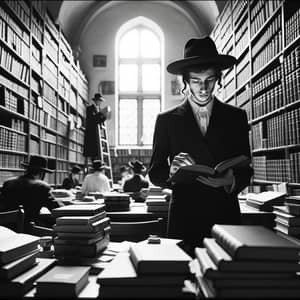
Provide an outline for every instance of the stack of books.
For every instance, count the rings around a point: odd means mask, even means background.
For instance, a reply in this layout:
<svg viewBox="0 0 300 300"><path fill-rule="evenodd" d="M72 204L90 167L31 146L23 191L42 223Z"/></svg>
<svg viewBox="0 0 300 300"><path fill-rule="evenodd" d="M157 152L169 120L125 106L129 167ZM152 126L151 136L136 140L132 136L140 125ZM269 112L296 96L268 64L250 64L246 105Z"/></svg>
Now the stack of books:
<svg viewBox="0 0 300 300"><path fill-rule="evenodd" d="M161 194L163 195L151 195L147 196L145 203L146 203L148 212L167 212L169 208L169 201L167 201L167 195Z"/></svg>
<svg viewBox="0 0 300 300"><path fill-rule="evenodd" d="M246 205L253 207L259 210L264 211L270 212L273 210L273 206L276 205L281 205L284 203L286 194L285 192L271 191L266 191L257 194L253 193L248 193L246 196Z"/></svg>
<svg viewBox="0 0 300 300"><path fill-rule="evenodd" d="M52 210L52 214L56 219L56 223L53 228L57 236L54 240L54 246L55 256L61 260L67 260L72 261L77 260L80 258L93 258L97 256L106 248L109 242L110 224L110 218L106 216L105 205L101 204L99 205L71 205L62 207Z"/></svg>
<svg viewBox="0 0 300 300"><path fill-rule="evenodd" d="M78 296L83 289L88 283L89 267L79 266L56 266L50 270L36 281L36 292L35 296L41 298L49 298L50 295L52 299L53 298L61 298L65 297L70 298L74 298Z"/></svg>
<svg viewBox="0 0 300 300"><path fill-rule="evenodd" d="M129 211L130 209L130 195L126 193L114 192L105 192L107 193L103 193L104 200L106 207L106 211L110 212L119 211Z"/></svg>
<svg viewBox="0 0 300 300"><path fill-rule="evenodd" d="M273 206L273 212L275 215L275 225L274 229L279 233L296 237L300 237L300 196L290 196L285 199L284 205L280 206Z"/></svg>
<svg viewBox="0 0 300 300"><path fill-rule="evenodd" d="M0 226L0 289L1 291L0 298L15 297L23 297L29 290L33 288L34 281L51 267L55 264L56 259L47 259L37 258L39 251L38 244L39 246L39 237L27 234L17 233L5 227Z"/></svg>
<svg viewBox="0 0 300 300"><path fill-rule="evenodd" d="M124 252L118 253L112 261L108 265L98 276L97 281L100 286L99 292L100 298L168 298L184 298L185 294L182 291L186 277L189 275L189 264L191 257L184 252L177 244L158 244L138 243L131 245L129 252Z"/></svg>
<svg viewBox="0 0 300 300"><path fill-rule="evenodd" d="M212 238L206 238L203 240L204 248L195 248L195 254L196 258L193 262L193 266L190 270L194 273L199 288L205 297L258 297L262 298L269 297L279 297L283 298L296 297L300 298L300 278L297 274L300 270L299 258L300 244L285 238L262 226L248 225L223 225L215 224L212 229Z"/></svg>

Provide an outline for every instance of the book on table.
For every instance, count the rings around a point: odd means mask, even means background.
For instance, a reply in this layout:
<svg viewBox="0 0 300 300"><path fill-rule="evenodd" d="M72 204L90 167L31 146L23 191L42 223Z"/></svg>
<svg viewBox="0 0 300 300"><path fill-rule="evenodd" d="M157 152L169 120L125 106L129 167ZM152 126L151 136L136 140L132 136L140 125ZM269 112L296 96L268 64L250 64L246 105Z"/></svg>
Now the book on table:
<svg viewBox="0 0 300 300"><path fill-rule="evenodd" d="M275 218L276 225L275 225L274 229L287 235L300 236L300 227L298 226L291 226L282 222L279 218Z"/></svg>
<svg viewBox="0 0 300 300"><path fill-rule="evenodd" d="M297 261L284 261L282 257L282 261L276 261L276 262L268 260L235 260L213 239L206 238L202 241L207 250L209 256L213 262L217 267L219 271L230 272L281 272L285 273L290 272L300 272L300 266Z"/></svg>
<svg viewBox="0 0 300 300"><path fill-rule="evenodd" d="M216 239L216 240L234 260L270 260L276 261L280 260L291 261L298 261L300 248L299 245L276 234L276 233L269 229L259 225L227 225L215 224L212 228L212 237Z"/></svg>
<svg viewBox="0 0 300 300"><path fill-rule="evenodd" d="M251 159L245 155L240 155L235 157L225 160L219 163L215 167L211 167L206 165L201 165L197 164L193 165L189 165L181 167L168 179L169 182L180 183L186 183L191 182L196 179L199 175L212 176L217 176L223 173L229 169L238 169L246 166L250 164Z"/></svg>
<svg viewBox="0 0 300 300"><path fill-rule="evenodd" d="M60 207L52 210L52 214L55 218L67 216L90 216L98 214L104 211L105 211L105 204L101 204L95 205L96 204L90 205L79 205L73 204L75 205L69 205Z"/></svg>
<svg viewBox="0 0 300 300"><path fill-rule="evenodd" d="M68 240L82 240L83 245L84 244L89 244L93 242L89 240L98 240L102 238L100 237L104 237L105 234L109 234L111 230L111 228L112 227L108 226L104 228L104 229L97 232L90 232L92 233L86 232L56 232L56 234L58 237L67 241Z"/></svg>
<svg viewBox="0 0 300 300"><path fill-rule="evenodd" d="M300 205L290 204L284 204L286 205L274 206L273 207L273 212L275 213L279 212L289 214L293 216L299 217L300 215Z"/></svg>
<svg viewBox="0 0 300 300"><path fill-rule="evenodd" d="M178 245L174 244L147 244L137 243L139 244L134 244L129 248L130 257L135 267L138 274L183 274L189 272L188 264L191 259L191 257L181 249Z"/></svg>
<svg viewBox="0 0 300 300"><path fill-rule="evenodd" d="M17 233L10 229L0 225L0 265L6 264L26 255L33 250L37 249L40 239L40 238L29 234Z"/></svg>
<svg viewBox="0 0 300 300"><path fill-rule="evenodd" d="M273 208L273 212L278 220L283 223L287 225L294 226L300 226L300 217L298 216L293 215L288 213L287 210L285 206L283 206L282 209L277 209Z"/></svg>
<svg viewBox="0 0 300 300"><path fill-rule="evenodd" d="M284 203L286 194L285 192L269 191L264 191L266 192L256 193L258 194L252 193L248 193L246 196L246 204L249 206L256 208L260 210L268 211L272 211L274 205L281 205Z"/></svg>
<svg viewBox="0 0 300 300"><path fill-rule="evenodd" d="M56 297L77 297L80 291L84 288L88 282L88 277L90 268L85 266L56 266L36 280L36 294L38 297L43 296L47 296L51 295L51 298Z"/></svg>
<svg viewBox="0 0 300 300"><path fill-rule="evenodd" d="M56 220L56 225L85 225L90 224L94 222L102 219L106 217L106 212L104 211L95 215L89 216L72 216L58 217Z"/></svg>

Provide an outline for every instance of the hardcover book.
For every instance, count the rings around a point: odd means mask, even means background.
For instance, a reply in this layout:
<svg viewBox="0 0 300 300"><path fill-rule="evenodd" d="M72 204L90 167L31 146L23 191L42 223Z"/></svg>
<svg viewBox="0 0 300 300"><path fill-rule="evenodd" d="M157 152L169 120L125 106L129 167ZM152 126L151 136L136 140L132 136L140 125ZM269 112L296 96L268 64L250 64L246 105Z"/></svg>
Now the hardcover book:
<svg viewBox="0 0 300 300"><path fill-rule="evenodd" d="M85 286L88 283L89 267L81 266L55 266L36 281L36 289L38 297L47 297L51 294L51 298L56 297L76 297L79 293Z"/></svg>
<svg viewBox="0 0 300 300"><path fill-rule="evenodd" d="M100 213L92 216L70 216L60 217L56 219L56 225L85 225L90 224L97 221L102 219L106 217L106 212L104 211Z"/></svg>
<svg viewBox="0 0 300 300"><path fill-rule="evenodd" d="M239 155L241 156L234 157L223 161L219 163L214 167L212 167L205 165L190 165L181 167L167 180L175 183L186 183L191 182L196 179L199 175L216 176L226 171L231 168L236 169L249 165L251 161L250 158L244 155Z"/></svg>
<svg viewBox="0 0 300 300"><path fill-rule="evenodd" d="M111 232L111 228L110 226L106 226L103 231L89 233L87 232L58 232L56 233L58 237L67 241L72 240L82 240L82 244L89 244L91 243L90 240L98 240L106 234Z"/></svg>
<svg viewBox="0 0 300 300"><path fill-rule="evenodd" d="M141 243L132 245L129 250L130 256L133 263L138 274L185 274L189 272L188 264L191 259L191 257L183 251L180 247L175 244L143 244Z"/></svg>
<svg viewBox="0 0 300 300"><path fill-rule="evenodd" d="M105 204L93 205L79 205L73 204L75 205L69 205L56 208L52 210L52 215L56 218L66 216L92 216L100 213L104 211L105 211Z"/></svg>

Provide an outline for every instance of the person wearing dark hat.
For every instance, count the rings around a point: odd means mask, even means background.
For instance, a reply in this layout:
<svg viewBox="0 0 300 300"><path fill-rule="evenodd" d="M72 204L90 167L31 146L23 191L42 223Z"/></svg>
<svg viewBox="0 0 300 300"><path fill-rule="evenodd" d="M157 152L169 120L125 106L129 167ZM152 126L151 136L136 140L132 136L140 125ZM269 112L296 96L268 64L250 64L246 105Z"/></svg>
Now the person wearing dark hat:
<svg viewBox="0 0 300 300"><path fill-rule="evenodd" d="M88 193L93 192L98 192L102 193L109 192L110 190L110 186L108 177L105 174L105 170L109 169L110 168L106 165L100 160L94 160L92 164L93 173L91 174L86 175L83 182L81 191L83 195L88 195Z"/></svg>
<svg viewBox="0 0 300 300"><path fill-rule="evenodd" d="M51 192L51 188L48 183L43 180L46 172L51 173L54 171L47 168L47 159L39 156L31 156L29 162L30 163L22 163L26 168L25 174L16 178L9 179L3 184L1 196L1 201L5 210L10 210L17 209L19 205L23 205L25 216L25 231L29 230L29 223L33 221L38 225L50 227L55 224L55 219L51 217L42 221L39 216L41 208L44 207L48 208L50 211L55 208L59 207L59 204L53 200L55 200Z"/></svg>
<svg viewBox="0 0 300 300"><path fill-rule="evenodd" d="M81 172L81 168L77 165L74 165L71 170L71 172L68 177L67 177L63 180L62 187L62 188L67 189L73 189L80 185L79 178Z"/></svg>
<svg viewBox="0 0 300 300"><path fill-rule="evenodd" d="M86 112L86 126L84 140L84 148L83 155L90 158L91 156L92 160L100 155L99 151L100 147L96 147L95 141L97 141L96 137L99 135L98 126L104 123L107 117L107 116L101 109L101 105L105 100L101 93L96 93L92 99L93 103L87 107Z"/></svg>
<svg viewBox="0 0 300 300"><path fill-rule="evenodd" d="M174 108L159 114L156 121L153 142L153 148L149 171L149 177L152 183L159 186L172 188L173 192L170 206L168 226L168 236L183 239L185 249L189 254L194 256L194 248L202 245L202 238L210 236L212 226L217 223L230 224L240 224L241 216L237 194L249 184L254 170L249 166L235 170L231 169L217 177L209 177L200 176L195 180L186 184L172 184L168 179L180 167L193 164L203 164L212 167L224 160L243 154L250 157L247 116L245 110L220 102L214 94L217 84L221 86L222 70L230 68L237 62L233 56L219 54L213 41L209 36L203 38L192 38L186 43L184 51L184 58L171 63L167 67L167 71L173 74L182 76L184 85L183 92L184 96L183 103Z"/></svg>
<svg viewBox="0 0 300 300"><path fill-rule="evenodd" d="M128 163L129 167L131 168L133 172L133 176L125 181L123 187L123 191L126 192L132 193L131 196L136 202L141 202L145 201L145 199L140 191L144 188L148 188L149 186L149 182L144 178L142 174L146 169L146 168L142 162L138 160L136 160L136 161Z"/></svg>

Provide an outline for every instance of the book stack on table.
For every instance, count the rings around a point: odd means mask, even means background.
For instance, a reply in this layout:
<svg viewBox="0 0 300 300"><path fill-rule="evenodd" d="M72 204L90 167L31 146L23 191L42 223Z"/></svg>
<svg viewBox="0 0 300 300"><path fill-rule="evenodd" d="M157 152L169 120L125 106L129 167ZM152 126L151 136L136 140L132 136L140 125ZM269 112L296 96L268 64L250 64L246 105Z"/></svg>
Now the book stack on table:
<svg viewBox="0 0 300 300"><path fill-rule="evenodd" d="M300 297L300 278L297 274L300 270L299 258L300 244L293 241L289 240L262 226L248 225L223 225L215 224L212 229L212 238L206 238L203 240L204 248L195 248L195 254L196 258L190 265L191 272L194 273L199 289L205 297L236 297L240 298L249 297L256 297L263 298L270 297L291 298Z"/></svg>
<svg viewBox="0 0 300 300"><path fill-rule="evenodd" d="M130 209L130 195L126 193L112 192L105 192L107 193L103 193L103 196L106 207L106 211L108 212L123 211L129 211Z"/></svg>
<svg viewBox="0 0 300 300"><path fill-rule="evenodd" d="M163 195L151 195L147 196L145 203L146 203L148 212L167 212L169 209L169 201L167 201L167 195L165 195L161 194Z"/></svg>
<svg viewBox="0 0 300 300"><path fill-rule="evenodd" d="M17 297L21 297L32 288L35 280L44 273L52 266L56 263L56 259L47 259L37 258L39 251L38 244L39 246L39 237L27 234L17 233L5 227L0 226L0 298Z"/></svg>
<svg viewBox="0 0 300 300"><path fill-rule="evenodd" d="M283 234L292 236L296 237L300 237L300 196L290 196L285 199L284 205L278 206L273 206L273 212L276 216L275 221L275 225L274 229L278 232Z"/></svg>
<svg viewBox="0 0 300 300"><path fill-rule="evenodd" d="M103 203L98 205L71 205L57 208L52 211L53 216L56 218L56 224L53 226L56 237L54 240L54 247L55 255L59 260L68 261L77 261L81 258L93 258L99 255L107 246L109 242L110 224L110 218L106 216L105 206Z"/></svg>
<svg viewBox="0 0 300 300"><path fill-rule="evenodd" d="M177 244L158 244L138 243L131 245L129 252L118 253L114 259L109 264L98 276L97 281L99 285L99 294L100 298L134 298L138 299L151 298L190 298L192 295L183 293L184 282L189 273L189 269L188 265L192 258L184 252Z"/></svg>

